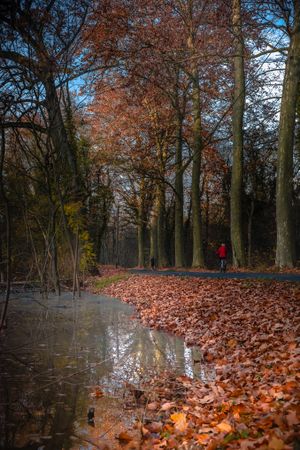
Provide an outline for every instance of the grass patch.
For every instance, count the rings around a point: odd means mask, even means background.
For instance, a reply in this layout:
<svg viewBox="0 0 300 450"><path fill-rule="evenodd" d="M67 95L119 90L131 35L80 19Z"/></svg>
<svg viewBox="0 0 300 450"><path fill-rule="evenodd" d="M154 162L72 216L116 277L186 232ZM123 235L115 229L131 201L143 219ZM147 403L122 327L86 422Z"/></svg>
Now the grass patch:
<svg viewBox="0 0 300 450"><path fill-rule="evenodd" d="M94 282L94 286L97 290L101 290L113 284L123 280L127 280L132 275L127 273L119 273L114 275L108 276L104 276L98 279Z"/></svg>

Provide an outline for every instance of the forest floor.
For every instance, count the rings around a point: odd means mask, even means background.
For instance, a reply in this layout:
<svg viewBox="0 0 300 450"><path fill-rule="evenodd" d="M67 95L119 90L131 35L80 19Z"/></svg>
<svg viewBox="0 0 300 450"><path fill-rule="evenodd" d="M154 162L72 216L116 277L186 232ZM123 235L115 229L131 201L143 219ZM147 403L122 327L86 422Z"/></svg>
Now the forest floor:
<svg viewBox="0 0 300 450"><path fill-rule="evenodd" d="M203 379L192 379L186 376L178 376L169 373L161 374L143 389L150 392L145 407L147 420L142 424L143 449L197 449L222 450L227 448L247 450L257 448L275 450L300 449L300 386L299 382L300 352L300 283L266 280L210 279L134 275L122 274L119 270L119 280L109 286L99 289L95 278L88 280L88 289L96 293L102 293L122 300L135 306L139 318L146 326L170 332L183 337L188 344L199 346L202 352ZM101 270L104 276L114 276L113 269L105 273Z"/></svg>

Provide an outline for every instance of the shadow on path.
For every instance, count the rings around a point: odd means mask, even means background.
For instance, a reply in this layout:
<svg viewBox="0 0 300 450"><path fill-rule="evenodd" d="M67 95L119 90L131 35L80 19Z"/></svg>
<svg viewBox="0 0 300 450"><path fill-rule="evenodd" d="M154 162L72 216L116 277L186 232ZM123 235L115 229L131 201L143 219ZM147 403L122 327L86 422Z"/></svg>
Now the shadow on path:
<svg viewBox="0 0 300 450"><path fill-rule="evenodd" d="M270 280L285 281L300 282L300 274L292 274L272 273L230 272L225 273L215 272L198 272L182 271L162 270L164 271L154 270L154 271L146 269L131 269L129 273L144 275L168 276L187 277L205 278L222 279L255 279Z"/></svg>

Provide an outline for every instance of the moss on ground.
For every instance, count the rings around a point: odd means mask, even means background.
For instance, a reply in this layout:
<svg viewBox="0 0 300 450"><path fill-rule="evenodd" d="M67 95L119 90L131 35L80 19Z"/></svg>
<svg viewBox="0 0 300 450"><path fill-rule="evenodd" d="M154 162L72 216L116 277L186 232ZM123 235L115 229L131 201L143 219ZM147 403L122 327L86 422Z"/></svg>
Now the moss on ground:
<svg viewBox="0 0 300 450"><path fill-rule="evenodd" d="M101 290L113 284L123 280L127 280L132 275L127 273L119 273L114 275L102 277L95 280L94 284L94 288L98 289L96 290Z"/></svg>

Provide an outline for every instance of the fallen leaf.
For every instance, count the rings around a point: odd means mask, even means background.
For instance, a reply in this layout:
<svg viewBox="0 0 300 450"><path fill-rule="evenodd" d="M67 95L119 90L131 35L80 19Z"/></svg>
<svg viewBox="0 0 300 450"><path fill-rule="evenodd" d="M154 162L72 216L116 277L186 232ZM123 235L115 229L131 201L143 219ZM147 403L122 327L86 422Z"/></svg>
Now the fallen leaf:
<svg viewBox="0 0 300 450"><path fill-rule="evenodd" d="M281 450L283 449L285 445L283 440L280 439L273 435L270 440L268 446L269 449L274 450Z"/></svg>
<svg viewBox="0 0 300 450"><path fill-rule="evenodd" d="M161 407L161 410L164 411L166 411L176 406L175 402L168 402L164 403Z"/></svg>
<svg viewBox="0 0 300 450"><path fill-rule="evenodd" d="M294 426L299 424L299 420L296 414L296 411L291 411L287 414L286 419L289 426L290 427Z"/></svg>
<svg viewBox="0 0 300 450"><path fill-rule="evenodd" d="M198 441L199 444L206 444L208 440L209 440L211 436L208 434L199 434L195 436L197 441Z"/></svg>
<svg viewBox="0 0 300 450"><path fill-rule="evenodd" d="M90 394L90 397L95 398L100 398L104 396L104 395L103 391L99 388L96 388L95 391Z"/></svg>
<svg viewBox="0 0 300 450"><path fill-rule="evenodd" d="M223 432L228 433L232 431L232 426L227 422L224 421L220 422L220 423L216 425L216 428L221 432Z"/></svg>
<svg viewBox="0 0 300 450"><path fill-rule="evenodd" d="M118 435L117 439L121 441L128 442L129 442L133 439L132 436L131 436L125 431L123 432L122 432Z"/></svg>
<svg viewBox="0 0 300 450"><path fill-rule="evenodd" d="M209 394L211 395L208 395L199 400L199 403L204 404L210 403L214 401L215 397L213 394Z"/></svg>
<svg viewBox="0 0 300 450"><path fill-rule="evenodd" d="M151 432L153 433L157 433L161 431L163 426L162 422L151 422L151 423L147 425L147 429Z"/></svg>
<svg viewBox="0 0 300 450"><path fill-rule="evenodd" d="M157 409L158 409L158 403L156 402L151 402L153 403L149 403L147 406L147 409L153 411Z"/></svg>
<svg viewBox="0 0 300 450"><path fill-rule="evenodd" d="M237 343L236 339L231 339L227 342L227 346L231 348L232 348L236 347Z"/></svg>
<svg viewBox="0 0 300 450"><path fill-rule="evenodd" d="M181 432L185 432L188 426L187 420L186 419L186 415L183 413L175 413L170 416L170 417L173 422L174 422L175 426L174 426L177 431Z"/></svg>

